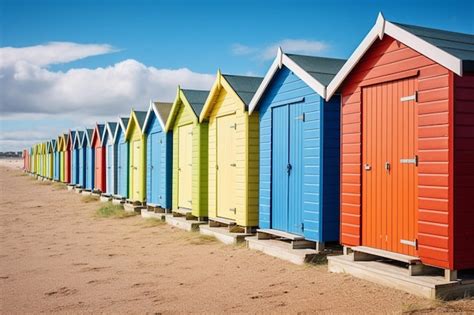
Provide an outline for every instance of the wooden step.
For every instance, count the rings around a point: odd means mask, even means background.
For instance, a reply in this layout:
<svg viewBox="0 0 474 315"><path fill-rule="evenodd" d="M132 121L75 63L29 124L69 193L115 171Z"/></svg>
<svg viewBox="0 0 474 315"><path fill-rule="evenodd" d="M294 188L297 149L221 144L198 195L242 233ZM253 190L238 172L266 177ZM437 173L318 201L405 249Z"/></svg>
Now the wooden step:
<svg viewBox="0 0 474 315"><path fill-rule="evenodd" d="M214 218L209 218L209 221L212 221L220 223L226 225L230 226L231 225L236 225L236 222L233 220L228 219L224 218L216 217L212 217Z"/></svg>
<svg viewBox="0 0 474 315"><path fill-rule="evenodd" d="M410 264L416 264L421 262L420 258L413 256L406 255L392 252L374 248L363 246L358 246L354 247L350 247L352 251L371 255L385 258Z"/></svg>
<svg viewBox="0 0 474 315"><path fill-rule="evenodd" d="M293 241L303 241L306 239L302 236L286 232L273 229L257 229L257 236L260 234L264 234L285 239L287 239ZM261 239L263 238L258 238Z"/></svg>

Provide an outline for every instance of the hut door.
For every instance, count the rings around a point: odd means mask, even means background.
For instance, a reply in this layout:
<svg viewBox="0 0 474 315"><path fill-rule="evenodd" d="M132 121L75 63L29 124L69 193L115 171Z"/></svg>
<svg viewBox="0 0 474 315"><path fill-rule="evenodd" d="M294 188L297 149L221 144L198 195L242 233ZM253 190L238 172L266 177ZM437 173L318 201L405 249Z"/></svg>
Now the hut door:
<svg viewBox="0 0 474 315"><path fill-rule="evenodd" d="M141 152L140 141L136 140L138 141L133 141L132 150L133 150L132 161L132 176L131 174L132 182L132 199L134 200L138 200L140 195L140 162Z"/></svg>
<svg viewBox="0 0 474 315"><path fill-rule="evenodd" d="M236 124L235 114L218 117L216 121L217 135L217 190L217 216L233 220L236 219L235 186L235 176L236 162L235 145L236 147L235 137L237 125Z"/></svg>
<svg viewBox="0 0 474 315"><path fill-rule="evenodd" d="M107 160L107 170L106 174L107 178L106 182L107 186L107 193L112 194L114 193L113 184L113 170L113 162L114 158L113 149L113 145L108 145L107 148L107 156L106 154Z"/></svg>
<svg viewBox="0 0 474 315"><path fill-rule="evenodd" d="M303 120L304 122L303 103L295 104L276 107L272 109L272 205L271 212L272 228L296 234L303 235L304 231L302 211L302 185L303 181L302 174Z"/></svg>
<svg viewBox="0 0 474 315"><path fill-rule="evenodd" d="M118 170L118 191L120 196L124 197L128 197L128 150L127 143L125 142L120 142L119 147L120 152L118 158L119 156L118 165L119 169Z"/></svg>
<svg viewBox="0 0 474 315"><path fill-rule="evenodd" d="M189 124L178 128L179 135L178 144L179 145L178 150L178 173L178 208L192 209L192 149L193 151L192 142L192 136L193 125Z"/></svg>
<svg viewBox="0 0 474 315"><path fill-rule="evenodd" d="M159 137L160 133L154 133L150 134L150 140L149 142L151 147L149 148L150 152L149 171L150 177L149 181L150 185L149 190L150 188L150 203L158 204L159 200L159 185L158 187L159 179L159 170L161 159L161 146Z"/></svg>
<svg viewBox="0 0 474 315"><path fill-rule="evenodd" d="M389 82L363 88L363 134L362 157L362 245L408 255L416 255L417 239L417 162L417 146L416 79L407 79L398 81Z"/></svg>

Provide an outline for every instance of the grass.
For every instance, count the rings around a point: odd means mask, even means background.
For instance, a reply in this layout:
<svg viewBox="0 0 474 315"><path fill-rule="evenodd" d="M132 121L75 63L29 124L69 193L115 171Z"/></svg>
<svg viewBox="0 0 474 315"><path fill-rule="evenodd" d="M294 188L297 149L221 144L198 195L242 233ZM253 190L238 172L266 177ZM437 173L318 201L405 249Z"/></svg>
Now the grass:
<svg viewBox="0 0 474 315"><path fill-rule="evenodd" d="M416 314L439 313L471 313L473 310L471 304L474 298L466 298L453 301L443 301L441 300L427 301L427 303L414 303L404 304L402 310L402 314Z"/></svg>
<svg viewBox="0 0 474 315"><path fill-rule="evenodd" d="M133 216L135 216L139 213L133 212L126 212L121 205L115 205L110 202L108 202L104 204L96 211L96 217L105 218L116 218L120 219L127 218Z"/></svg>
<svg viewBox="0 0 474 315"><path fill-rule="evenodd" d="M63 183L58 182L54 182L52 185L53 189L56 190L65 190L67 189L67 185Z"/></svg>
<svg viewBox="0 0 474 315"><path fill-rule="evenodd" d="M81 199L82 202L87 203L95 202L99 201L99 197L98 196L90 195L85 195L87 196L83 196Z"/></svg>
<svg viewBox="0 0 474 315"><path fill-rule="evenodd" d="M193 232L195 233L190 233L190 241L189 239L190 244L195 245L203 245L212 244L217 242L217 239L213 236L204 235L197 233L199 232Z"/></svg>

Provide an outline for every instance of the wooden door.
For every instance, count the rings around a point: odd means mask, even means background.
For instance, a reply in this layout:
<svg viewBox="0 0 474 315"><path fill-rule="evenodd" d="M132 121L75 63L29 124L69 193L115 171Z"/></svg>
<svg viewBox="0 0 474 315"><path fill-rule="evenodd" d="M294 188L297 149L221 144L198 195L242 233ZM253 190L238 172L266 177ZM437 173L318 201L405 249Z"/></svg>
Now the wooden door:
<svg viewBox="0 0 474 315"><path fill-rule="evenodd" d="M162 133L154 132L149 135L149 145L148 149L150 153L150 159L151 160L147 161L149 169L148 176L150 176L148 183L151 186L146 188L150 196L149 202L157 205L160 201L159 195L160 191L159 182L160 184L160 167L162 158L160 138Z"/></svg>
<svg viewBox="0 0 474 315"><path fill-rule="evenodd" d="M237 219L236 218L235 186L236 178L236 158L235 147L237 144L235 140L236 130L237 126L236 121L235 114L222 116L216 119L217 159L216 182L217 216L233 220Z"/></svg>
<svg viewBox="0 0 474 315"><path fill-rule="evenodd" d="M178 208L192 209L192 139L192 133L193 125L189 124L178 128L178 173Z"/></svg>
<svg viewBox="0 0 474 315"><path fill-rule="evenodd" d="M133 141L132 150L133 153L131 158L132 164L131 170L132 174L131 173L132 185L132 199L135 200L139 200L140 194L140 169L141 145L139 140L135 140L137 141Z"/></svg>
<svg viewBox="0 0 474 315"><path fill-rule="evenodd" d="M362 113L363 117L362 174L362 244L367 246L408 255L416 256L417 232L417 129L416 90L416 79L407 79L398 81L389 82L363 88Z"/></svg>

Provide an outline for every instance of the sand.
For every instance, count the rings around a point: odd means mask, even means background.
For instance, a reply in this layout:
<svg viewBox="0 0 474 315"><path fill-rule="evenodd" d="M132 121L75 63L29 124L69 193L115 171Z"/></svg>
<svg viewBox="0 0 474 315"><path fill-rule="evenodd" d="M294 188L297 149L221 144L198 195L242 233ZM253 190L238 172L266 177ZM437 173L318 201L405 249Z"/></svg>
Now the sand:
<svg viewBox="0 0 474 315"><path fill-rule="evenodd" d="M424 311L474 311L474 299L446 303L430 301L354 278L348 275L327 273L327 265L311 266L297 266L240 246L223 245L211 239L173 228L165 224L156 225L137 216L123 219L111 218L99 218L94 214L102 204L98 202L85 203L80 195L67 191L61 185L41 183L19 171L20 162L0 160L0 220L1 224L0 271L0 311L4 314L49 313L250 313L392 313Z"/></svg>

